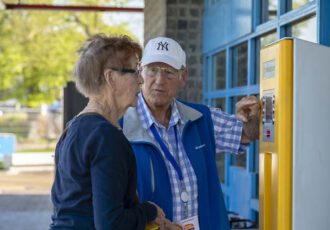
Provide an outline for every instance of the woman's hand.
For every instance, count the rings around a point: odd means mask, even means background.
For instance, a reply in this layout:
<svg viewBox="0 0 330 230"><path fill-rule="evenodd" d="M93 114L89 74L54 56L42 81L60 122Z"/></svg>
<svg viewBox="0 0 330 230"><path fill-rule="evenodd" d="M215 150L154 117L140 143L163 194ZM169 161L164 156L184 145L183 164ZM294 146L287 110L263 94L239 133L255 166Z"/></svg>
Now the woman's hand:
<svg viewBox="0 0 330 230"><path fill-rule="evenodd" d="M165 229L168 230L179 230L180 228L178 226L167 219L165 219Z"/></svg>
<svg viewBox="0 0 330 230"><path fill-rule="evenodd" d="M152 202L148 201L150 203L156 207L157 211L157 215L154 221L152 222L158 225L158 230L177 230L179 229L177 225L173 223L169 220L165 218L165 214L164 212L159 206Z"/></svg>
<svg viewBox="0 0 330 230"><path fill-rule="evenodd" d="M148 201L150 203L156 207L157 211L157 215L155 219L155 220L152 221L158 225L160 230L166 229L165 228L165 220L166 220L164 211L157 205L155 203Z"/></svg>

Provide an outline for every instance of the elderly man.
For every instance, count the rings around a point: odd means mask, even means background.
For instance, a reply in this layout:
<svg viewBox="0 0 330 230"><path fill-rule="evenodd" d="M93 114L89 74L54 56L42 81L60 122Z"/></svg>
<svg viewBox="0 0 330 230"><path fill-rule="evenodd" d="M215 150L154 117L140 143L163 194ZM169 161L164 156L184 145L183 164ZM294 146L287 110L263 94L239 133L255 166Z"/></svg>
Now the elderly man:
<svg viewBox="0 0 330 230"><path fill-rule="evenodd" d="M202 105L179 101L175 97L176 93L185 86L188 76L185 53L177 42L172 39L164 37L159 37L151 40L146 45L141 63L141 74L144 80L141 92L138 96L138 104L136 108L132 108L127 111L122 120L123 131L133 147L136 156L138 176L138 191L141 201L149 200L154 202L162 208L169 219L182 226L194 226L194 229L229 229L228 219L217 174L215 158L216 152L229 152L233 153L244 152L247 144L258 136L258 122L254 122L259 113L259 103L255 97L246 97L236 104L236 117L225 113L220 110Z"/></svg>

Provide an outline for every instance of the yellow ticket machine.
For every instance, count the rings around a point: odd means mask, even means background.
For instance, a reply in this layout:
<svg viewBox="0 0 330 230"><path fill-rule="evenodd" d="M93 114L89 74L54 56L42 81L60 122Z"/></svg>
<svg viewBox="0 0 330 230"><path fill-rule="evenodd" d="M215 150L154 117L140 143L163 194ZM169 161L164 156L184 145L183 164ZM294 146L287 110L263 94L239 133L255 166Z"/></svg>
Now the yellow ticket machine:
<svg viewBox="0 0 330 230"><path fill-rule="evenodd" d="M274 43L262 49L260 55L260 96L262 104L262 111L260 129L260 181L259 185L260 217L260 230L301 230L322 229L326 230L330 229L330 152L329 148L330 142L330 48L302 40L287 38Z"/></svg>

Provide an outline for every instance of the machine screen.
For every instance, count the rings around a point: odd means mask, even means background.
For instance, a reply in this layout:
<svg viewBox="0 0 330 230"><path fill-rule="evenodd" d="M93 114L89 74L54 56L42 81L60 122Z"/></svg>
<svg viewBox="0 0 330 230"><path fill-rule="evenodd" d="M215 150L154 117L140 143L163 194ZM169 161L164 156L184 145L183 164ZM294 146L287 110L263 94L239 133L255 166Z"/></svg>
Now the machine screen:
<svg viewBox="0 0 330 230"><path fill-rule="evenodd" d="M272 122L273 119L272 114L273 107L272 98L270 97L266 97L265 106L266 111L265 112L266 123L268 123Z"/></svg>
<svg viewBox="0 0 330 230"><path fill-rule="evenodd" d="M275 128L274 130L275 118L275 98L273 93L272 93L263 97L262 101L263 103L262 122L263 137L263 141L268 142L274 142L274 134Z"/></svg>

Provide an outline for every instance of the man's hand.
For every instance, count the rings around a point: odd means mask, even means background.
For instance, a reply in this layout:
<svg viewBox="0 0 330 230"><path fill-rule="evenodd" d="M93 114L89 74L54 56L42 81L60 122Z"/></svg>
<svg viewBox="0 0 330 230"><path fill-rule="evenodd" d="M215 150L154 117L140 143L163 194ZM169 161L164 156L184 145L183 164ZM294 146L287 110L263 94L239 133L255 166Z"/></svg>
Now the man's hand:
<svg viewBox="0 0 330 230"><path fill-rule="evenodd" d="M248 143L253 140L259 139L259 123L260 109L260 105L258 99L254 96L248 96L241 99L241 100L236 103L236 118L243 122L243 132L242 136L241 143Z"/></svg>
<svg viewBox="0 0 330 230"><path fill-rule="evenodd" d="M260 108L258 99L254 96L246 96L236 103L236 117L243 122L247 122L257 116L259 116L259 114Z"/></svg>

